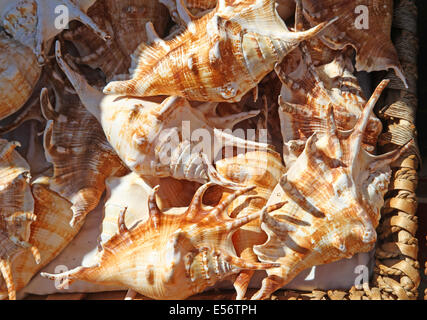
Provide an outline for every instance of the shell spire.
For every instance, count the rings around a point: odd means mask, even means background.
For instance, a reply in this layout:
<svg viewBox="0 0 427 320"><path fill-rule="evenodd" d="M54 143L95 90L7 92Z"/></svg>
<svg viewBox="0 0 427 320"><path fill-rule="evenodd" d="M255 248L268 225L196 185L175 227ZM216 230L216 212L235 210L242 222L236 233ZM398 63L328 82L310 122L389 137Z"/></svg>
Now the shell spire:
<svg viewBox="0 0 427 320"><path fill-rule="evenodd" d="M185 30L169 41L158 39L149 45L142 43L132 56L133 62L131 69L132 79L125 81L112 81L102 90L107 94L118 94L132 96L154 96L161 95L178 96L197 101L238 102L248 92L257 86L260 81L291 51L301 42L317 35L336 19L318 25L309 30L300 32L290 32L275 10L275 0L246 0L238 2L219 1L215 9L199 19L192 19L188 13L184 18L186 25Z"/></svg>
<svg viewBox="0 0 427 320"><path fill-rule="evenodd" d="M98 263L90 267L79 267L62 274L50 274L42 273L42 276L52 279L66 279L65 284L77 280L83 280L98 283L124 285L135 291L152 298L161 299L183 299L200 292L218 281L243 269L262 270L279 266L275 263L252 263L236 256L230 236L242 226L255 219L259 219L263 212L275 210L284 204L276 204L251 215L234 219L226 217L224 210L236 197L253 189L252 187L237 191L214 207L207 207L202 202L203 195L213 184L209 183L204 185L196 192L190 205L186 208L174 208L162 213L156 202L156 194L158 189L154 188L148 202L149 217L144 221L136 222L130 229L124 225L126 210L121 212L118 222L119 232L102 245Z"/></svg>
<svg viewBox="0 0 427 320"><path fill-rule="evenodd" d="M382 91L389 81L384 79L379 85L365 107L354 129L350 131L341 131L337 129L331 105L328 111L328 130L316 132L308 139L304 150L288 170L282 177L279 184L273 192L282 194L281 199L289 203L272 214L264 213L261 226L268 236L268 240L263 244L254 247L254 251L262 262L281 262L281 268L267 270L268 277L264 279L261 288L251 299L266 299L275 291L289 282L304 269L350 257L357 253L370 251L376 243L376 229L380 220L380 212L391 176L390 164L398 158L409 146L378 156L368 153L362 146L361 141L374 105Z"/></svg>

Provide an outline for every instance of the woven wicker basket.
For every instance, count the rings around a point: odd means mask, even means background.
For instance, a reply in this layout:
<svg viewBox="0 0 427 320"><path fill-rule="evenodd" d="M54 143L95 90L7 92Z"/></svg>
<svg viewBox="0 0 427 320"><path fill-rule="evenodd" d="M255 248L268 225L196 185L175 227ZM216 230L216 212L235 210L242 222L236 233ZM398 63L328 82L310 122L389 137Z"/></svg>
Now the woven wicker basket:
<svg viewBox="0 0 427 320"><path fill-rule="evenodd" d="M282 290L276 292L272 299L285 300L289 299L332 300L376 300L417 299L420 280L420 266L417 260L418 244L415 234L418 226L416 213L417 203L415 192L418 180L417 173L421 157L415 144L411 149L392 165L392 179L382 212L382 219L378 228L378 240L376 249L374 274L369 285L367 283L361 290L354 287L347 291L334 290L326 291L315 290L311 292L302 292ZM393 28L392 34L409 87L407 90L393 72L389 72L386 76L391 81L385 94L384 107L378 113L384 124L384 131L379 140L380 151L385 152L402 146L412 139L416 139L415 116L417 105L417 62L418 50L417 27L417 8L414 0L395 0ZM89 300L102 299L124 299L126 292L116 292L85 294L58 294L47 296L28 296L27 299L46 299L50 300L63 299L85 299ZM235 292L231 291L211 291L191 297L191 299L234 299ZM139 295L136 299L147 299ZM250 289L249 296L255 291Z"/></svg>

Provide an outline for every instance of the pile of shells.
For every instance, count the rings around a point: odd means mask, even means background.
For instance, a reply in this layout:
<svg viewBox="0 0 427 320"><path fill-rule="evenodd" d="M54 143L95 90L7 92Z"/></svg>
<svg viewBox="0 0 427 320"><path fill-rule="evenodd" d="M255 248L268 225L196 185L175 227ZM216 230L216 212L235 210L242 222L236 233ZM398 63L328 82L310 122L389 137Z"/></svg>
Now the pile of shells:
<svg viewBox="0 0 427 320"><path fill-rule="evenodd" d="M124 287L153 299L185 299L225 279L232 280L239 299L243 299L255 270L267 270L261 286L251 299L266 299L306 269L373 250L377 239L376 229L391 176L390 164L412 144L385 154L376 155L377 142L383 126L373 110L389 80L383 80L367 98L357 76L391 68L406 86L406 81L390 38L393 0L130 0L122 1L104 0L13 0L0 5L0 163L0 298L13 299L39 271L61 253L80 231L86 219L99 204L108 186L96 261L90 266L81 266L60 274L41 274L66 286L77 280Z"/></svg>

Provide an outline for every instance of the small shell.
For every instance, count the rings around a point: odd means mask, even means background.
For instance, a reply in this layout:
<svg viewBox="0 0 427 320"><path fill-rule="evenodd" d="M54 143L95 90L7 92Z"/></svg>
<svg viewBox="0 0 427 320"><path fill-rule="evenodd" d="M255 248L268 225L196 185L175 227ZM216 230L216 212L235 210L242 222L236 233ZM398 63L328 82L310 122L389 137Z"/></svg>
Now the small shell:
<svg viewBox="0 0 427 320"><path fill-rule="evenodd" d="M64 32L64 39L71 41L78 51L81 57L75 57L75 62L81 64L86 64L95 69L99 68L105 74L107 81L119 75L127 74L131 64L131 60L130 56L135 50L141 42L146 42L148 39L146 31L146 23L151 22L162 37L165 35L166 28L168 21L166 8L160 4L157 0L131 0L119 1L109 0L107 1L97 1L88 11L88 16L92 19L103 29L108 29L113 38L107 43L89 31L85 25L80 25L75 28L68 31Z"/></svg>
<svg viewBox="0 0 427 320"><path fill-rule="evenodd" d="M15 292L20 290L26 286L34 275L57 256L71 241L80 230L81 224L72 227L68 224L72 216L71 203L67 201L54 192L48 189L43 183L36 182L31 185L32 194L34 197L34 213L38 218L31 224L30 229L29 242L39 249L40 257L39 264L36 263L32 254L28 251L20 251L13 260L11 265L13 286L13 296L15 296ZM6 294L0 288L0 298L5 298ZM41 182L43 179L37 180Z"/></svg>
<svg viewBox="0 0 427 320"><path fill-rule="evenodd" d="M256 151L258 152L248 152L232 158L226 158L217 162L216 165L218 172L228 179L236 183L248 186L256 186L252 192L239 197L232 202L228 208L228 215L233 218L240 218L252 214L261 210L266 204L272 192L285 172L280 155L275 152ZM235 232L232 239L237 255L249 262L258 262L258 258L254 253L252 249L254 245L259 245L265 242L267 239L265 232L261 230L260 221L255 220L243 226ZM238 276L234 284L237 294L236 299L243 299L252 276L254 272L253 270L244 270ZM223 198L231 194L227 192L223 192Z"/></svg>
<svg viewBox="0 0 427 320"><path fill-rule="evenodd" d="M159 101L126 96L106 95L87 84L86 80L79 74L71 69L63 60L57 42L57 61L75 87L85 106L100 122L108 140L128 168L142 176L171 177L178 179L184 179L201 183L212 181L228 187L237 187L237 185L219 175L212 164L212 160L218 155L222 148L217 148L216 141L220 141L224 147L237 147L249 149L267 149L268 145L242 139L218 129L231 129L237 123L255 115L259 112L245 112L222 118L215 115L216 103L207 103L194 109L185 98L171 97Z"/></svg>
<svg viewBox="0 0 427 320"><path fill-rule="evenodd" d="M0 272L5 282L9 299L16 299L15 286L12 275L12 263L17 254L23 251L30 251L33 259L40 263L40 255L36 247L30 241L30 224L37 219L34 213L34 202L29 183L30 178L29 166L27 162L14 150L19 144L15 142L9 142L0 138Z"/></svg>
<svg viewBox="0 0 427 320"><path fill-rule="evenodd" d="M2 7L0 13L1 25L9 35L11 35L15 40L32 49L40 62L44 62L44 56L48 49L48 43L66 27L64 14L67 14L68 21L77 20L81 21L91 28L97 35L104 39L110 37L96 25L85 13L96 0L52 0L48 1L42 0L15 0Z"/></svg>
<svg viewBox="0 0 427 320"><path fill-rule="evenodd" d="M366 101L357 80L352 74L351 62L345 54L339 54L329 64L314 67L310 55L305 47L301 46L294 51L275 69L282 83L282 89L279 98L279 114L281 122L281 128L284 145L283 155L286 167L290 167L292 162L297 158L302 151L308 138L316 131L323 131L327 130L326 118L329 107L332 106L338 129L345 131L353 128L365 105ZM364 133L364 147L371 152L375 150L378 137L382 129L382 123L374 114L370 116L368 128Z"/></svg>
<svg viewBox="0 0 427 320"><path fill-rule="evenodd" d="M238 102L246 93L252 89L293 49L302 41L313 37L328 25L323 23L307 31L301 32L290 32L275 10L275 2L271 0L246 0L229 6L226 0L220 0L214 10L197 20L187 11L185 17L186 29L170 40L164 41L152 31L151 45L141 44L132 56L133 60L131 69L132 79L127 81L112 81L104 89L104 93L134 96L153 96L160 95L179 96L198 101L231 102Z"/></svg>
<svg viewBox="0 0 427 320"><path fill-rule="evenodd" d="M339 17L338 21L325 34L321 35L322 41L330 47L337 50L349 45L355 48L357 52L356 61L356 70L366 72L385 70L393 68L398 76L404 83L407 87L405 76L403 75L396 50L391 40L391 27L393 15L393 0L327 0L323 1L311 0L302 0L303 12L305 16L311 25L315 25L320 21L326 21L332 17Z"/></svg>
<svg viewBox="0 0 427 320"><path fill-rule="evenodd" d="M55 90L56 99L54 108L50 103L47 89L42 90L40 98L43 114L48 121L44 133L44 144L46 159L53 164L53 176L50 180L50 189L58 193L73 204L72 208L74 215L70 223L73 225L96 207L105 189L105 179L114 174L120 175L126 172L127 170L107 141L101 127L96 120L81 104L79 98L71 88L61 79L59 74L55 73L53 77L57 79Z"/></svg>
<svg viewBox="0 0 427 320"><path fill-rule="evenodd" d="M68 283L78 279L96 283L125 285L131 289L151 298L160 299L184 299L194 294L199 293L219 280L236 273L243 269L265 269L279 266L275 264L250 263L236 256L231 239L232 233L245 224L260 217L261 212L276 210L279 206L267 207L256 213L242 218L230 219L224 210L238 196L254 188L247 188L236 192L213 208L202 205L202 198L205 191L213 184L207 184L198 189L188 208L175 208L162 213L156 203L155 192L158 188L150 195L148 203L149 217L144 221L136 222L129 230L125 223L125 208L118 218L118 225L119 233L115 235L104 244L99 256L98 263L91 267L80 267L61 274L41 274L51 279L66 278Z"/></svg>
<svg viewBox="0 0 427 320"><path fill-rule="evenodd" d="M362 149L362 137L368 123L369 116L388 80L384 80L375 91L364 110L354 129L347 132L337 130L331 107L328 113L328 131L315 133L308 139L303 152L283 177L278 185L283 195L282 200L288 203L275 213L274 217L265 213L262 218L262 228L268 235L268 240L262 245L254 247L254 251L262 262L281 262L281 268L266 270L269 276L263 280L262 287L251 299L264 299L291 280L301 271L316 265L327 263L350 257L359 252L368 252L374 247L377 238L375 229L379 224L381 208L384 202L383 196L387 191L391 175L390 163L397 159L409 146L383 155L375 156Z"/></svg>
<svg viewBox="0 0 427 320"><path fill-rule="evenodd" d="M0 120L5 118L19 110L30 97L41 75L41 69L37 64L36 56L32 53L30 49L22 45L15 40L10 38L4 33L0 31L0 101L2 102L0 106Z"/></svg>

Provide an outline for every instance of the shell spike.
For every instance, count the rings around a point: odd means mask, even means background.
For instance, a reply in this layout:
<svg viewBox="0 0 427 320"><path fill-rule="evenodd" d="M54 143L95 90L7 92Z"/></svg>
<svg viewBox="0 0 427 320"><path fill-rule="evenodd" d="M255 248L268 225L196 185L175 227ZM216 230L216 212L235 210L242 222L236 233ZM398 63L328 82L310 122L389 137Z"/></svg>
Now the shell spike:
<svg viewBox="0 0 427 320"><path fill-rule="evenodd" d="M206 191L216 183L210 182L208 182L197 189L196 193L195 193L187 211L188 216L190 219L195 217L194 213L197 213L202 208L203 204L203 197Z"/></svg>
<svg viewBox="0 0 427 320"><path fill-rule="evenodd" d="M120 234L125 233L129 231L125 223L125 216L127 209L127 207L125 207L120 213L118 219L118 226L119 232Z"/></svg>
<svg viewBox="0 0 427 320"><path fill-rule="evenodd" d="M257 187L255 186L248 186L250 187L245 187L238 190L233 193L211 210L211 214L218 216L225 214L227 216L224 218L228 217L226 213L225 213L225 209L238 197L255 189ZM245 224L248 222L244 223Z"/></svg>
<svg viewBox="0 0 427 320"><path fill-rule="evenodd" d="M156 31L154 26L152 22L151 21L146 23L146 29L147 39L149 44L158 44L164 46L166 45L165 41L162 39L161 38Z"/></svg>
<svg viewBox="0 0 427 320"><path fill-rule="evenodd" d="M93 268L91 267L85 267L81 266L74 269L67 271L63 273L56 274L52 274L44 272L41 272L40 275L45 278L50 279L48 280L60 281L60 284L58 285L58 289L63 289L67 286L72 284L75 280L88 280L86 274L85 270L90 270Z"/></svg>
<svg viewBox="0 0 427 320"><path fill-rule="evenodd" d="M70 67L64 60L62 56L60 42L56 40L55 47L55 53L58 64L69 80L73 86L85 107L100 121L100 108L99 110L100 103L104 96L103 94L94 88L89 85L85 78L70 68Z"/></svg>
<svg viewBox="0 0 427 320"><path fill-rule="evenodd" d="M41 260L41 256L40 252L36 246L32 246L30 249L31 252L35 260L36 264L40 264Z"/></svg>
<svg viewBox="0 0 427 320"><path fill-rule="evenodd" d="M6 259L0 259L0 271L3 278L5 282L7 287L9 300L16 300L16 293L15 284L13 280L13 277L11 265L10 261Z"/></svg>
<svg viewBox="0 0 427 320"><path fill-rule="evenodd" d="M240 148L247 150L247 149L262 150L267 150L269 149L269 145L265 143L263 143L252 141L242 139L231 134L225 132L221 130L214 128L214 132L215 138L222 142L224 142L224 146Z"/></svg>
<svg viewBox="0 0 427 320"><path fill-rule="evenodd" d="M274 292L280 288L283 284L282 280L276 276L272 275L273 276L267 276L269 277L263 279L262 283L262 287L251 297L251 300L263 300L268 298Z"/></svg>
<svg viewBox="0 0 427 320"><path fill-rule="evenodd" d="M412 139L402 147L384 154L377 156L372 157L372 163L369 165L368 170L370 171L374 171L385 166L389 165L393 162L400 158L401 155L403 154L410 148L414 145L414 140Z"/></svg>
<svg viewBox="0 0 427 320"><path fill-rule="evenodd" d="M291 41L295 41L299 42L307 40L315 36L335 22L340 18L336 17L331 20L327 22L323 22L314 27L311 28L305 31L293 32L286 33L286 35L284 36L286 40Z"/></svg>
<svg viewBox="0 0 427 320"><path fill-rule="evenodd" d="M212 122L217 123L226 128L231 129L237 124L245 120L252 118L256 116L260 113L260 110L254 110L246 112L241 112L236 114L228 115L229 116L210 118L209 121Z"/></svg>
<svg viewBox="0 0 427 320"><path fill-rule="evenodd" d="M272 211L266 210L268 208L265 208L262 213L261 218L262 222L268 225L276 234L285 236L289 231L295 231L296 229L295 227L289 224L274 218L269 214ZM280 203L282 207L286 203Z"/></svg>
<svg viewBox="0 0 427 320"><path fill-rule="evenodd" d="M10 141L12 142L8 142L0 151L0 158L5 158L9 156L15 149L16 147L20 147L21 146L19 142L17 141Z"/></svg>
<svg viewBox="0 0 427 320"><path fill-rule="evenodd" d="M241 258L227 254L223 254L224 261L225 261L231 265L240 269L247 270L263 270L267 269L280 267L280 263L259 263L255 262L255 263L248 262Z"/></svg>
<svg viewBox="0 0 427 320"><path fill-rule="evenodd" d="M50 120L57 119L58 115L51 103L49 97L48 90L47 88L43 88L40 93L40 106L42 114L45 119Z"/></svg>
<svg viewBox="0 0 427 320"><path fill-rule="evenodd" d="M158 185L154 187L152 192L149 197L148 203L149 215L150 219L153 224L156 230L159 226L161 214L162 214L157 204L156 199L156 195L160 187L159 185Z"/></svg>
<svg viewBox="0 0 427 320"><path fill-rule="evenodd" d="M234 189L240 189L245 187L241 185L233 182L233 181L227 179L218 173L216 169L214 167L209 161L206 154L201 154L201 156L203 160L207 167L207 173L209 180L210 181L216 184L227 188Z"/></svg>

